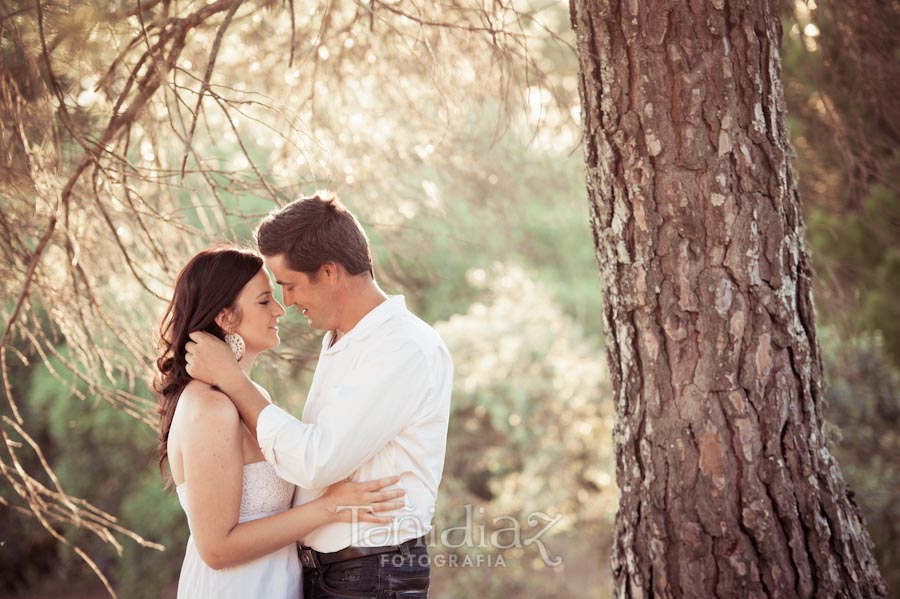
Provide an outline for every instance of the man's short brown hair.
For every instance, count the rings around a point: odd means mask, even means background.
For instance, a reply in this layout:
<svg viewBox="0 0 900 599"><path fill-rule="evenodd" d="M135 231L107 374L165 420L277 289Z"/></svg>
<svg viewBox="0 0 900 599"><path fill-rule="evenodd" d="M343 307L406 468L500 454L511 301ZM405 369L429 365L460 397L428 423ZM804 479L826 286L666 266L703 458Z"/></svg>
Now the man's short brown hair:
<svg viewBox="0 0 900 599"><path fill-rule="evenodd" d="M266 216L255 231L260 252L266 256L284 255L288 267L298 272L314 275L327 261L342 265L352 276L367 272L374 277L372 261L368 240L359 222L335 195L318 194L301 198Z"/></svg>

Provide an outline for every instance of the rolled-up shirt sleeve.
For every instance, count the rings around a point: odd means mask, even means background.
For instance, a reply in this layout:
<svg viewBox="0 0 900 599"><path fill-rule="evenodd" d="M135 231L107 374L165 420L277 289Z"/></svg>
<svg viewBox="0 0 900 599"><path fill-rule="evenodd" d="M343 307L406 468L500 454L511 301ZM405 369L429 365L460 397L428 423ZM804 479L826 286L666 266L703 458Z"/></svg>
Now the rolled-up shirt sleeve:
<svg viewBox="0 0 900 599"><path fill-rule="evenodd" d="M400 339L379 344L362 356L356 367L346 374L341 383L322 390L324 406L315 424L304 423L275 405L267 406L259 415L257 426L257 439L266 461L274 467L281 478L305 488L323 487L345 478L376 453L409 424L423 404L433 393L430 370L424 353L413 343Z"/></svg>

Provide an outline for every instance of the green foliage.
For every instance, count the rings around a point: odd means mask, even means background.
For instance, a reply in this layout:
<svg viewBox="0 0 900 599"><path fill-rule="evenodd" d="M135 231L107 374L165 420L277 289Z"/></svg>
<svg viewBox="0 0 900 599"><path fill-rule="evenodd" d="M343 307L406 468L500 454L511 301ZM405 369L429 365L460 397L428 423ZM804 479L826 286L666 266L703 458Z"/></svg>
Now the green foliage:
<svg viewBox="0 0 900 599"><path fill-rule="evenodd" d="M794 163L800 174L800 190L807 218L809 240L816 272L817 303L825 322L840 326L847 336L878 334L884 339L884 349L895 365L900 365L900 308L895 300L900 294L900 178L896 177L900 169L900 104L900 67L895 59L900 48L895 31L900 22L896 7L886 4L828 2L819 6L796 2L785 20L782 54L792 142L798 154Z"/></svg>
<svg viewBox="0 0 900 599"><path fill-rule="evenodd" d="M900 410L900 303L900 191L898 141L898 92L897 31L900 15L891 4L847 2L791 3L792 14L785 19L782 53L790 126L808 228L808 239L816 272L815 287L820 342L825 360L829 407L824 416L835 426L834 453L864 515L882 573L894 597L900 597L900 533L898 529L900 499L898 421Z"/></svg>
<svg viewBox="0 0 900 599"><path fill-rule="evenodd" d="M831 431L832 448L855 500L864 515L868 530L875 545L874 552L893 597L900 597L900 502L897 497L900 483L900 372L886 357L884 344L878 335L868 335L849 340L843 337L832 327L821 327L820 334L829 383L827 392L828 404L827 417L834 427Z"/></svg>
<svg viewBox="0 0 900 599"><path fill-rule="evenodd" d="M900 214L900 199L883 186L875 185L863 199L860 210L844 214L834 214L821 207L813 207L809 228L811 244L826 272L838 272L842 278L852 281L859 307L858 313L836 315L837 319L848 322L852 330L870 331L881 336L886 354L892 359L895 365L900 365L900 303L896 302L900 294Z"/></svg>
<svg viewBox="0 0 900 599"><path fill-rule="evenodd" d="M434 574L442 596L467 597L467 589L478 588L486 597L528 590L529 597L574 594L595 596L601 589L609 592L602 579L594 589L585 588L583 579L571 588L560 570L549 567L543 558L558 555L565 564L596 544L590 539L608 538L617 500L611 442L612 410L610 378L598 356L603 351L595 338L586 338L582 327L563 311L547 285L534 273L515 266L496 264L482 277L473 278L475 285L487 291L486 298L436 327L450 348L456 367L447 460L436 519L437 533L466 525L466 505L474 516L473 543L455 550L439 547L432 553L491 556L496 564L497 555L505 557L504 568L447 568ZM548 548L543 557L537 544L507 547L479 546L478 530L485 530L484 537L517 522L524 542L555 517L561 517L540 539ZM500 545L514 545L511 531L500 537Z"/></svg>
<svg viewBox="0 0 900 599"><path fill-rule="evenodd" d="M177 579L188 536L188 529L185 515L174 493L165 491L154 467L149 474L146 468L137 475L122 498L118 512L123 523L133 530L138 530L147 538L163 544L167 550L161 552L145 549L131 542L125 546L122 557L115 561L111 574L116 583L116 587L122 597L156 599L161 595L160 590L173 584Z"/></svg>
<svg viewBox="0 0 900 599"><path fill-rule="evenodd" d="M72 392L74 387L85 393L88 385L57 379L43 363L31 370L24 393L28 398L26 419L63 488L71 495L84 498L107 513L115 515L122 526L139 531L146 539L166 545L165 553L146 548L127 538L122 541L121 557L110 546L83 529L69 529L64 532L68 541L95 556L98 564L114 581L122 597L159 597L159 590L176 579L187 534L185 518L176 498L163 490L163 482L156 467L154 434L147 426L106 403L80 400ZM22 539L28 547L26 565L10 560L0 560L0 578L10 586L1 590L29 589L33 592L50 592L62 589L87 591L96 587L97 581L71 549L49 540L49 535L35 522L30 520L23 531L11 537ZM16 527L5 514L0 519L0 532ZM50 360L50 366L57 372L66 372L59 360ZM61 357L66 358L70 352L60 347Z"/></svg>
<svg viewBox="0 0 900 599"><path fill-rule="evenodd" d="M394 226L383 225L372 216L368 225L382 272L418 298L417 308L425 319L432 322L466 310L480 293L466 279L472 268L488 273L495 262L526 264L536 277L546 282L555 300L588 331L599 336L602 328L598 277L588 221L583 176L583 159L578 149L565 147L563 138L552 139L552 145L533 139L525 123L517 120L500 140L491 139L496 125L495 111L487 109L467 116L455 138L449 139L437 157L442 169L424 163L417 169L398 172L400 188L410 190L393 202L408 205L413 216Z"/></svg>

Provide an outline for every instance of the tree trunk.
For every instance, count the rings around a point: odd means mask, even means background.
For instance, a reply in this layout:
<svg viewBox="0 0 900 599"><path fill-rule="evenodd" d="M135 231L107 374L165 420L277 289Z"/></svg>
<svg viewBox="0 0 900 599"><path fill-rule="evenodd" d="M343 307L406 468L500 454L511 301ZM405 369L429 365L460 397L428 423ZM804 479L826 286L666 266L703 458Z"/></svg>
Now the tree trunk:
<svg viewBox="0 0 900 599"><path fill-rule="evenodd" d="M612 563L617 597L762 597L873 598L887 595L860 514L826 445L822 429L823 378L811 296L811 276L786 126L779 53L781 30L778 3L719 0L572 0L571 15L577 36L588 191L598 264L604 289L604 329L616 403L615 447L621 499L616 521Z"/></svg>

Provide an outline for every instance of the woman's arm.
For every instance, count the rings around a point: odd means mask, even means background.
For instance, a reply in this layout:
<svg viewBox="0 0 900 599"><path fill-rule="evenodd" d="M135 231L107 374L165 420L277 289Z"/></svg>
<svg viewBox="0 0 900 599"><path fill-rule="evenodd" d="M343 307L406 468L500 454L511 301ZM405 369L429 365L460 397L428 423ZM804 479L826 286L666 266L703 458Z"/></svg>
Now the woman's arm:
<svg viewBox="0 0 900 599"><path fill-rule="evenodd" d="M201 552L201 557L213 570L239 565L273 552L293 543L319 526L332 522L349 521L354 513L358 514L357 522L371 522L388 525L394 518L376 515L381 512L399 509L404 503L389 500L402 496L404 491L378 491L383 487L396 483L400 477L392 477L364 483L341 482L333 485L331 489L339 489L314 501L272 516L234 525L224 536L221 543L216 545L205 555ZM346 506L362 507L358 510L339 509Z"/></svg>
<svg viewBox="0 0 900 599"><path fill-rule="evenodd" d="M197 387L185 391L181 400L188 409L188 434L182 446L188 508L191 528L200 557L214 570L234 566L266 555L290 544L323 524L350 519L353 510L338 510L339 506L365 506L359 513L359 520L365 522L390 523L391 517L378 516L376 512L398 509L403 503L390 501L403 495L403 491L380 491L383 487L396 483L397 477L362 483L340 482L317 500L272 516L238 524L243 472L241 421L237 411L227 396L211 389Z"/></svg>

